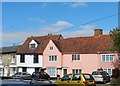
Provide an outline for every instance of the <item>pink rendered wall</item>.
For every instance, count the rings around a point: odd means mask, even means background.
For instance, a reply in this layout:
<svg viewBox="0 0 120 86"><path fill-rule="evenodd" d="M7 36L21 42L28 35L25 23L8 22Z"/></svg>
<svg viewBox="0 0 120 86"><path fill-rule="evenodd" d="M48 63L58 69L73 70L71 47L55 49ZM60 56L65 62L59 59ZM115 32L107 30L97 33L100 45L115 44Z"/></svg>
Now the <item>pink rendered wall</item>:
<svg viewBox="0 0 120 86"><path fill-rule="evenodd" d="M74 61L76 60L72 61L72 54L64 54L63 57L63 67L68 67L68 73L72 73L72 69L82 69L82 73L93 73L91 72L98 69L98 54L80 54L80 60Z"/></svg>
<svg viewBox="0 0 120 86"><path fill-rule="evenodd" d="M61 53L55 45L52 40L50 40L43 53L43 67L61 67L61 61L62 63L61 58ZM50 61L48 60L49 58L48 59L49 55L57 55L57 61ZM50 45L51 46L53 46L53 50L49 50Z"/></svg>

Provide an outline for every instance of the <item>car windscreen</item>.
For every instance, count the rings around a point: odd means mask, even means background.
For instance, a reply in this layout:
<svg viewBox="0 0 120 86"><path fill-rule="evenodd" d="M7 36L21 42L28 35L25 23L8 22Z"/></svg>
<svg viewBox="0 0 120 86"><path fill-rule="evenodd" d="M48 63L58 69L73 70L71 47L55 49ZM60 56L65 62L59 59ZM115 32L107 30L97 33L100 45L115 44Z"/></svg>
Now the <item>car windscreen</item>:
<svg viewBox="0 0 120 86"><path fill-rule="evenodd" d="M102 72L93 72L92 75L102 75Z"/></svg>
<svg viewBox="0 0 120 86"><path fill-rule="evenodd" d="M83 75L86 81L87 80L94 80L94 78L89 74L83 74Z"/></svg>

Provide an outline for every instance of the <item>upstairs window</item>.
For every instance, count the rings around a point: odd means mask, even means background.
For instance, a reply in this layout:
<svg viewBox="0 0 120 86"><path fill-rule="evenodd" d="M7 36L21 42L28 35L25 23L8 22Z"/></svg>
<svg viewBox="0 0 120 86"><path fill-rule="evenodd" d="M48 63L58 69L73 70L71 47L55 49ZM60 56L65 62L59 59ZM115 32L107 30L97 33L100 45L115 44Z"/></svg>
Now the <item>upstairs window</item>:
<svg viewBox="0 0 120 86"><path fill-rule="evenodd" d="M29 44L29 48L32 49L36 48L38 46L37 42L34 41L36 40L32 40Z"/></svg>
<svg viewBox="0 0 120 86"><path fill-rule="evenodd" d="M30 44L30 48L33 48L31 49L35 48L35 44Z"/></svg>
<svg viewBox="0 0 120 86"><path fill-rule="evenodd" d="M50 46L49 49L52 50L53 50L53 46Z"/></svg>
<svg viewBox="0 0 120 86"><path fill-rule="evenodd" d="M49 57L49 61L57 61L57 55L50 55Z"/></svg>
<svg viewBox="0 0 120 86"><path fill-rule="evenodd" d="M106 54L108 55L102 55L101 61L104 62L114 62L114 55L110 55Z"/></svg>
<svg viewBox="0 0 120 86"><path fill-rule="evenodd" d="M80 60L80 54L73 54L72 56L72 60Z"/></svg>
<svg viewBox="0 0 120 86"><path fill-rule="evenodd" d="M11 57L11 63L15 63L15 54L12 54Z"/></svg>
<svg viewBox="0 0 120 86"><path fill-rule="evenodd" d="M39 63L38 55L34 55L34 63Z"/></svg>
<svg viewBox="0 0 120 86"><path fill-rule="evenodd" d="M25 63L25 55L20 55L20 63Z"/></svg>

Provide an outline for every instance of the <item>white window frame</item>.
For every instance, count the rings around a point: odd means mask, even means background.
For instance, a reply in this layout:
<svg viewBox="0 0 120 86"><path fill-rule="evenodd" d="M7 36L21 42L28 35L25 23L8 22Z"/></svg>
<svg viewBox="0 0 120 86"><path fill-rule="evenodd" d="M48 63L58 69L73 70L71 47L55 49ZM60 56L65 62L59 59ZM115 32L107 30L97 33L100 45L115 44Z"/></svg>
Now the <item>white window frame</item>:
<svg viewBox="0 0 120 86"><path fill-rule="evenodd" d="M75 60L80 60L80 54L72 54L72 61L75 61ZM78 57L79 56L79 57ZM79 58L79 59L78 59Z"/></svg>
<svg viewBox="0 0 120 86"><path fill-rule="evenodd" d="M101 62L110 62L114 62L114 57L116 55L112 54L102 54L101 57ZM109 56L113 56L113 59L112 57L113 60L109 60L112 58ZM103 56L105 56L104 59L104 61L103 60ZM107 57L108 55L108 59L107 61Z"/></svg>
<svg viewBox="0 0 120 86"><path fill-rule="evenodd" d="M15 54L12 54L11 57L11 63L15 63Z"/></svg>
<svg viewBox="0 0 120 86"><path fill-rule="evenodd" d="M49 67L47 68L46 69L47 73L52 77L57 77L57 68L55 67Z"/></svg>
<svg viewBox="0 0 120 86"><path fill-rule="evenodd" d="M49 46L49 50L52 51L54 49L53 46Z"/></svg>
<svg viewBox="0 0 120 86"><path fill-rule="evenodd" d="M54 62L52 61L56 62L58 60L58 56L56 55L49 55L48 60L50 62Z"/></svg>
<svg viewBox="0 0 120 86"><path fill-rule="evenodd" d="M16 72L16 67L11 67L10 69L10 73L13 74L17 73ZM15 69L15 70L14 71L14 69Z"/></svg>
<svg viewBox="0 0 120 86"><path fill-rule="evenodd" d="M72 73L77 74L75 73L82 73L82 69L79 69L75 68L77 69L72 69ZM77 72L77 71L78 71L79 72Z"/></svg>
<svg viewBox="0 0 120 86"><path fill-rule="evenodd" d="M106 71L111 77L112 73L113 68L105 68L104 71ZM109 71L110 69L110 73Z"/></svg>

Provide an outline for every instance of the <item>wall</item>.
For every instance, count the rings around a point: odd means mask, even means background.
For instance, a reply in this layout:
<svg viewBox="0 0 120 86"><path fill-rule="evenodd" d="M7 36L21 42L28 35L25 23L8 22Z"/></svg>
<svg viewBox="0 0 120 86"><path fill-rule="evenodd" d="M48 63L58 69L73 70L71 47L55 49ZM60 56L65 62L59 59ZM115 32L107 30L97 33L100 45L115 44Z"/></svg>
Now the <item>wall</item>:
<svg viewBox="0 0 120 86"><path fill-rule="evenodd" d="M72 54L64 54L63 57L63 66L64 68L68 68L68 73L72 73L72 69L82 69L82 73L92 73L92 71L97 70L98 66L98 59L99 61L98 56L97 54L80 54L80 60L73 60L72 62Z"/></svg>
<svg viewBox="0 0 120 86"><path fill-rule="evenodd" d="M42 55L37 56L39 57L39 63L33 63L33 56L35 55L25 55L25 63L20 63L20 55L17 55L17 66L26 67L42 67Z"/></svg>

